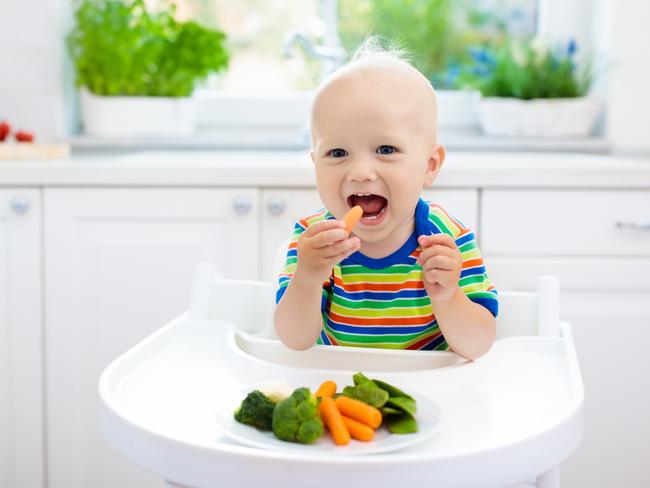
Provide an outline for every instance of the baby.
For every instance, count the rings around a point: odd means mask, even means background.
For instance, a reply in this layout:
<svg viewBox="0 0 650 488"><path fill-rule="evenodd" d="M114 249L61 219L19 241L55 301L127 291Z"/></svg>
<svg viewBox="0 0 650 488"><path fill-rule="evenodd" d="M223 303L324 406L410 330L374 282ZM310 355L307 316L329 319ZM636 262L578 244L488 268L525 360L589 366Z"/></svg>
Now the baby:
<svg viewBox="0 0 650 488"><path fill-rule="evenodd" d="M489 280L473 233L440 206L421 199L422 189L432 185L445 159L445 150L437 141L437 104L434 90L426 78L396 53L371 46L361 49L351 62L328 77L318 89L312 108L312 156L319 194L326 208L300 219L295 226L284 269L280 275L274 322L277 335L291 349L305 349L316 344L374 347L398 349L451 350L468 359L477 359L489 350L495 338L495 318L498 310L497 291ZM363 215L350 236L342 219L350 208L358 205L362 207Z"/></svg>

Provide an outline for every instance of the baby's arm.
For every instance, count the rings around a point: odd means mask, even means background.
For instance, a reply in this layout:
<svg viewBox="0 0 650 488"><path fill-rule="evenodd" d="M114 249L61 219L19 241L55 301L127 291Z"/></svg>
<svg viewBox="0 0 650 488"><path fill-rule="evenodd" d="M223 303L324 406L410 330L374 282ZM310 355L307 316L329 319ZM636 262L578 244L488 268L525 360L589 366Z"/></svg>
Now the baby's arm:
<svg viewBox="0 0 650 488"><path fill-rule="evenodd" d="M324 220L309 226L298 240L298 257L296 269L282 298L275 309L274 322L276 332L281 341L290 348L302 350L311 347L316 341L321 330L323 321L321 310L322 284L328 279L335 264L341 261L361 247L358 237L349 237L343 221L335 220Z"/></svg>
<svg viewBox="0 0 650 488"><path fill-rule="evenodd" d="M487 308L470 300L458 285L463 263L460 251L450 235L442 233L428 236L421 236L419 242L423 249L417 261L423 268L424 283L432 305L433 311L439 326L450 348L465 358L473 360L485 354L491 347L494 341L496 330L496 320Z"/></svg>

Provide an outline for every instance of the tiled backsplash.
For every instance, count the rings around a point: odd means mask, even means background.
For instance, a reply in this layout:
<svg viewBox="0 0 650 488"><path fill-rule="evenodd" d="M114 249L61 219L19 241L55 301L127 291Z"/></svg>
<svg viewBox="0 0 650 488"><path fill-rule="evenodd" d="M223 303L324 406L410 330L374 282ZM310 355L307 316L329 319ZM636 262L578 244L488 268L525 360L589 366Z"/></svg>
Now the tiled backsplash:
<svg viewBox="0 0 650 488"><path fill-rule="evenodd" d="M3 0L0 18L0 30L4 41L0 45L0 117L9 120L15 128L23 128L34 133L39 141L48 141L62 138L66 131L66 118L64 96L64 56L63 25L64 17L61 13L67 11L68 0Z"/></svg>

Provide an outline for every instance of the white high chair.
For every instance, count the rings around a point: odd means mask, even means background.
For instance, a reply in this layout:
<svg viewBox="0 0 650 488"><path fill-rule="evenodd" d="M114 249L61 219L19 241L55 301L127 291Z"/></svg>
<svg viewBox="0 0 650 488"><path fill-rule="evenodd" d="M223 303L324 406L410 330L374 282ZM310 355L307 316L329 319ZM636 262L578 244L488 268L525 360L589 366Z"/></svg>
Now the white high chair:
<svg viewBox="0 0 650 488"><path fill-rule="evenodd" d="M469 362L454 353L430 351L400 351L341 347L315 346L306 351L290 351L273 337L272 318L274 287L269 283L223 279L205 262L196 269L190 309L112 362L100 377L99 389L102 402L102 431L113 447L127 459L164 479L168 485L201 488L221 486L303 486L317 487L346 486L393 486L397 483L413 486L464 487L507 487L526 479L530 482L516 486L559 487L559 464L574 451L582 436L583 387L569 325L559 321L559 285L555 277L540 277L536 293L500 292L496 342L489 353L475 362ZM340 456L323 453L276 451L243 446L229 440L219 430L213 414L225 391L274 379L325 375L342 385L351 383L351 375L358 370L433 398L442 408L442 425L433 437L415 446L385 454Z"/></svg>

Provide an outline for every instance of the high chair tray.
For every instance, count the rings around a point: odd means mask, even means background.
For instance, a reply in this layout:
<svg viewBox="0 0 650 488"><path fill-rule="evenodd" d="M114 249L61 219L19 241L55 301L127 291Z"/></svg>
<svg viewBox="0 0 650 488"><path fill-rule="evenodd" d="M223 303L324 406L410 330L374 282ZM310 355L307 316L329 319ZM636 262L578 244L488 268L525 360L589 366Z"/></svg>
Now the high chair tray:
<svg viewBox="0 0 650 488"><path fill-rule="evenodd" d="M289 351L279 343L236 332L231 325L214 321L194 321L185 313L109 364L99 382L102 431L113 447L130 461L168 481L189 487L246 486L391 486L500 487L533 477L560 463L575 449L582 435L583 388L569 326L562 323L560 338L513 337L497 340L489 354L475 362L465 362L453 353L385 351L319 346L303 352ZM232 392L250 384L279 379L330 377L341 386L352 383L351 376L358 370L432 399L441 409L441 421L434 435L410 447L388 453L345 456L320 451L263 449L241 445L225 436L216 421L215 411ZM326 369L328 353L331 367Z"/></svg>

